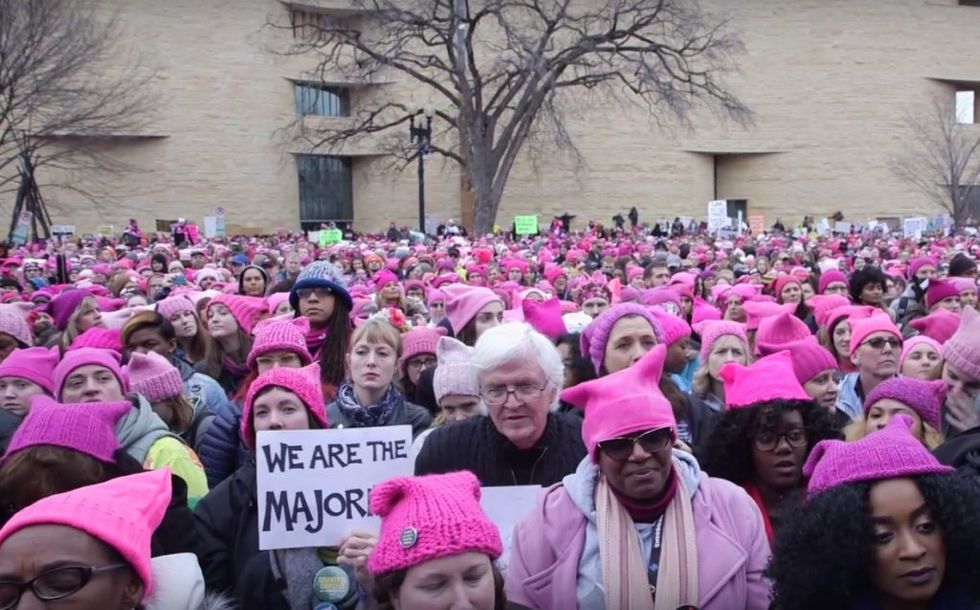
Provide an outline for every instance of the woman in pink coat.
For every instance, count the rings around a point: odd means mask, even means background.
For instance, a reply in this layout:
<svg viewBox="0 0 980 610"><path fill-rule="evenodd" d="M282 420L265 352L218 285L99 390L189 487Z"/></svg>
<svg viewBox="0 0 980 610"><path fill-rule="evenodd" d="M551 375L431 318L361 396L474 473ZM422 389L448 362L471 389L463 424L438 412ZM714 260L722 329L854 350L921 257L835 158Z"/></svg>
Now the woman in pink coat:
<svg viewBox="0 0 980 610"><path fill-rule="evenodd" d="M742 489L726 481L707 477L690 454L671 450L676 437L676 425L669 402L657 389L667 348L660 344L629 368L564 391L561 399L586 410L582 433L589 454L575 472L544 492L536 507L514 530L505 586L508 600L539 610L660 610L691 606L704 610L765 609L769 607L769 581L762 575L770 553L759 509Z"/></svg>

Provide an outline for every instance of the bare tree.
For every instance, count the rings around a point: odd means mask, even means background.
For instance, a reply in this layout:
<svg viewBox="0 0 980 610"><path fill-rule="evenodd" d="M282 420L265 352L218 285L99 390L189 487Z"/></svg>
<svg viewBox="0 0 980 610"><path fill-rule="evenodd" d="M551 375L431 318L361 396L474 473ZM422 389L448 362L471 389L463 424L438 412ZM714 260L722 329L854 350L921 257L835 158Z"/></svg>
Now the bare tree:
<svg viewBox="0 0 980 610"><path fill-rule="evenodd" d="M135 135L147 126L153 102L146 84L154 75L119 46L120 35L117 20L101 11L94 0L0 0L0 194L17 190L20 179L17 169L24 154L39 172L53 170L66 176L75 171L76 176L56 184L96 200L103 194L89 190L81 184L97 184L102 173L121 170L127 166L112 154L112 137ZM77 181L78 172L84 173L86 182Z"/></svg>
<svg viewBox="0 0 980 610"><path fill-rule="evenodd" d="M950 214L957 228L963 227L970 215L970 202L980 197L980 132L975 125L959 123L953 95L940 96L936 95L927 107L917 112L909 112L904 121L909 139L905 153L891 160L890 167L894 174L924 194L936 205Z"/></svg>
<svg viewBox="0 0 980 610"><path fill-rule="evenodd" d="M548 134L560 150L575 150L565 126L562 103L596 90L608 99L634 101L647 106L656 122L686 122L699 104L741 121L749 119L749 110L721 83L724 72L732 68L732 59L742 48L728 21L701 10L694 0L352 0L356 10L346 16L327 13L311 19L309 13L292 12L293 22L273 26L292 29L298 40L289 53L315 54L318 64L314 77L328 83L340 76L360 82L380 82L392 77L414 81L437 99L437 123L448 125L451 133L435 137L431 150L463 165L475 195L475 230L480 234L492 228L508 178L520 152L537 136ZM415 110L381 96L358 105L349 124L339 128L314 127L300 120L294 133L314 149L336 150L368 133L392 142L392 128L403 127ZM409 160L415 151L407 151L401 138L403 152Z"/></svg>

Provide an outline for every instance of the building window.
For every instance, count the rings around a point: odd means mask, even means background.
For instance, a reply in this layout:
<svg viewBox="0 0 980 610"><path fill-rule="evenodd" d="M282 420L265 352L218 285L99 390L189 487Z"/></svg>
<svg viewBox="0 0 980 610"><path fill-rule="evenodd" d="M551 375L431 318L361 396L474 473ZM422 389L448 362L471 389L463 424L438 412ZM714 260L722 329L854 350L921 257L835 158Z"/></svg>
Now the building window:
<svg viewBox="0 0 980 610"><path fill-rule="evenodd" d="M975 89L971 90L957 90L955 93L955 104L956 122L962 124L973 124L977 122L977 103L980 91Z"/></svg>
<svg viewBox="0 0 980 610"><path fill-rule="evenodd" d="M959 5L962 6L980 7L980 0L959 0Z"/></svg>
<svg viewBox="0 0 980 610"><path fill-rule="evenodd" d="M299 184L300 219L302 224L335 221L347 222L353 220L352 165L351 157L320 155L297 155L296 159Z"/></svg>
<svg viewBox="0 0 980 610"><path fill-rule="evenodd" d="M349 116L350 110L350 98L348 90L340 87L333 87L302 84L295 84L296 113L304 116L309 115L339 117Z"/></svg>
<svg viewBox="0 0 980 610"><path fill-rule="evenodd" d="M293 9L290 14L293 36L294 38L309 41L317 41L323 37L323 33L329 26L329 21L330 17L327 13Z"/></svg>

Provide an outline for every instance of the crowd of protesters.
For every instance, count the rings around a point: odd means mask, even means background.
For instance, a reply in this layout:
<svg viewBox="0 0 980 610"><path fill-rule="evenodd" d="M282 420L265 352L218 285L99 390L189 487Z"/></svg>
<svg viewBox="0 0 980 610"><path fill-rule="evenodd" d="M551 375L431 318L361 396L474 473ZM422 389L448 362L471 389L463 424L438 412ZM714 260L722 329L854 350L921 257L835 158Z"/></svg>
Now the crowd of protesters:
<svg viewBox="0 0 980 610"><path fill-rule="evenodd" d="M633 211L611 231L593 222L574 232L567 214L544 234L471 237L450 221L435 239L395 230L324 245L308 234L200 239L190 232L145 236L133 221L120 239L76 239L10 248L0 270L0 610L43 607L126 609L503 608L607 610L856 609L908 610L980 608L980 331L975 234L929 234L915 239L880 231L818 232L795 229L720 237L674 224L640 226ZM338 547L259 550L256 450L258 431L411 426L416 473L374 486L369 505L382 521L380 532L351 532ZM481 487L542 485L537 503L504 538L480 506ZM338 566L349 578L349 592L328 604L316 585L325 566Z"/></svg>

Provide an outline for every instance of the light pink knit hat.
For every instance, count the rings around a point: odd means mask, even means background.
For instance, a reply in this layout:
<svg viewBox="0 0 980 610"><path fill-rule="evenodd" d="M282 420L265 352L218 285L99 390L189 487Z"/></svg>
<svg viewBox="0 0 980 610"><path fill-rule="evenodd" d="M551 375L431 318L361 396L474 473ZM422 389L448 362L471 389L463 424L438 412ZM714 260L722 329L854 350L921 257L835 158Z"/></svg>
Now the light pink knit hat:
<svg viewBox="0 0 980 610"><path fill-rule="evenodd" d="M455 335L459 335L467 324L474 319L483 308L494 302L500 302L503 306L503 301L492 290L482 287L453 284L445 286L440 289L447 295L445 308L446 314Z"/></svg>
<svg viewBox="0 0 980 610"><path fill-rule="evenodd" d="M931 337L924 335L918 335L906 340L903 345L903 348L899 365L900 370L904 365L909 353L918 346L924 344L929 346L937 352L937 354L942 354L942 345Z"/></svg>
<svg viewBox="0 0 980 610"><path fill-rule="evenodd" d="M83 348L93 348L109 350L122 354L121 329L109 329L98 327L92 327L76 337L66 351L71 351Z"/></svg>
<svg viewBox="0 0 980 610"><path fill-rule="evenodd" d="M250 334L254 326L267 311L265 300L261 298L229 294L219 294L210 301L207 306L207 311L217 305L224 305L229 311L245 334Z"/></svg>
<svg viewBox="0 0 980 610"><path fill-rule="evenodd" d="M782 351L760 359L748 367L735 363L725 364L718 373L724 382L726 410L746 407L775 400L811 400L796 377L790 352Z"/></svg>
<svg viewBox="0 0 980 610"><path fill-rule="evenodd" d="M151 564L151 536L162 520L171 499L171 472L169 467L128 476L118 477L105 482L46 497L16 513L0 531L0 548L14 534L28 527L39 525L62 525L83 531L110 546L132 567L144 584L144 597L153 591L153 580Z"/></svg>
<svg viewBox="0 0 980 610"><path fill-rule="evenodd" d="M310 331L309 319L303 316L292 318L273 318L261 321L255 325L253 332L254 341L246 362L249 369L256 370L255 360L264 354L275 351L288 351L297 354L304 367L314 361L307 347L306 336Z"/></svg>
<svg viewBox="0 0 980 610"><path fill-rule="evenodd" d="M908 326L914 329L923 335L930 337L940 344L945 344L956 332L960 324L961 316L945 309L938 309L928 315L909 321Z"/></svg>
<svg viewBox="0 0 980 610"><path fill-rule="evenodd" d="M736 322L724 320L710 320L696 325L694 329L701 337L701 341L700 362L706 363L713 347L714 343L723 336L733 336L741 340L748 351L748 341L744 325Z"/></svg>
<svg viewBox="0 0 980 610"><path fill-rule="evenodd" d="M470 552L486 553L493 560L502 554L502 543L498 529L484 513L479 503L481 495L480 484L471 472L462 471L454 473L393 479L374 487L370 494L370 507L372 513L381 517L382 523L377 545L368 558L368 567L375 576L405 569L432 560Z"/></svg>
<svg viewBox="0 0 980 610"><path fill-rule="evenodd" d="M446 334L445 329L441 328L434 328L419 327L401 335L402 355L399 361L399 367L403 367L406 362L415 356L422 354L429 354L436 355L437 345L441 337Z"/></svg>
<svg viewBox="0 0 980 610"><path fill-rule="evenodd" d="M165 319L169 321L176 315L185 312L197 313L193 302L187 296L182 295L178 296L172 296L162 300L156 304L156 311Z"/></svg>
<svg viewBox="0 0 980 610"><path fill-rule="evenodd" d="M54 370L59 361L60 355L57 347L51 348L34 347L14 350L0 365L0 377L14 377L28 380L42 387L49 395L53 395L55 391L52 378Z"/></svg>
<svg viewBox="0 0 980 610"><path fill-rule="evenodd" d="M902 340L902 335L900 329L895 325L887 314L882 313L874 315L868 318L850 321L851 332L850 347L850 353L853 355L864 341L871 335L878 332L886 332Z"/></svg>
<svg viewBox="0 0 980 610"><path fill-rule="evenodd" d="M479 385L477 381L478 370L470 361L474 349L457 340L449 337L441 337L438 341L436 349L437 361L437 366L433 375L433 389L437 404L447 395L479 396Z"/></svg>
<svg viewBox="0 0 980 610"><path fill-rule="evenodd" d="M0 333L6 333L15 339L19 343L19 347L30 347L35 343L26 319L26 314L9 307L5 306L0 308Z"/></svg>
<svg viewBox="0 0 980 610"><path fill-rule="evenodd" d="M123 369L128 377L131 391L141 394L152 403L170 399L181 395L183 387L180 372L164 357L154 352L144 354L135 351L130 357L129 364Z"/></svg>
<svg viewBox="0 0 980 610"><path fill-rule="evenodd" d="M242 437L247 447L254 452L256 440L252 414L255 401L264 390L271 387L280 387L297 395L307 408L309 415L325 430L328 426L320 379L320 368L317 362L303 368L274 368L258 376L249 388L243 407L240 428Z"/></svg>
<svg viewBox="0 0 980 610"><path fill-rule="evenodd" d="M959 326L955 334L944 344L942 354L946 361L951 364L957 369L974 380L980 380L980 315L971 306L963 307Z"/></svg>
<svg viewBox="0 0 980 610"><path fill-rule="evenodd" d="M760 321L756 337L755 356L763 356L784 350L786 344L805 339L812 336L806 324L790 312L784 312L774 316L765 318Z"/></svg>

